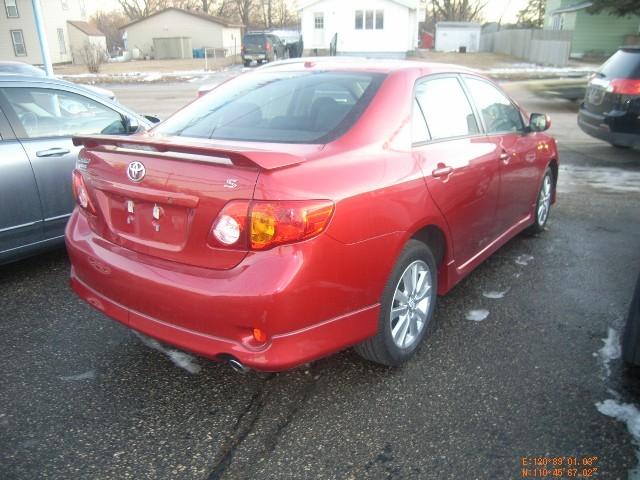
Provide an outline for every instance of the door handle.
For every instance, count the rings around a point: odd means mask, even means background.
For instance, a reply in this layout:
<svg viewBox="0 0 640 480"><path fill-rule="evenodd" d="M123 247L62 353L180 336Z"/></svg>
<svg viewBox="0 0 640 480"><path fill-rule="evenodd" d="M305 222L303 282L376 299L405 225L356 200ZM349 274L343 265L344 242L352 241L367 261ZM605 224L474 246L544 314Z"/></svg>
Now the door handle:
<svg viewBox="0 0 640 480"><path fill-rule="evenodd" d="M36 156L39 157L45 157L60 156L65 155L70 153L69 149L60 148L58 147L48 149L39 151L36 152Z"/></svg>
<svg viewBox="0 0 640 480"><path fill-rule="evenodd" d="M438 177L447 176L453 171L453 168L449 166L442 166L437 168L432 171L432 176L438 178Z"/></svg>

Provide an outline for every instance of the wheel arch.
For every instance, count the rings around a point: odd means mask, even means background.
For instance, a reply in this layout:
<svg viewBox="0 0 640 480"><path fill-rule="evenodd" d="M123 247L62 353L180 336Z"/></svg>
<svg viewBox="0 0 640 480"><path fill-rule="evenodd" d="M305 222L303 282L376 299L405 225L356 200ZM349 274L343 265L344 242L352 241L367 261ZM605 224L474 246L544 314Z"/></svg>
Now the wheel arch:
<svg viewBox="0 0 640 480"><path fill-rule="evenodd" d="M556 200L557 185L559 169L558 162L557 158L553 157L549 162L548 164L548 168L550 168L553 176L552 180L553 184L553 193L552 200L554 204Z"/></svg>
<svg viewBox="0 0 640 480"><path fill-rule="evenodd" d="M439 270L440 270L444 262L446 253L448 252L447 245L447 239L445 233L441 228L434 224L430 224L421 228L413 233L410 238L422 242L431 250Z"/></svg>

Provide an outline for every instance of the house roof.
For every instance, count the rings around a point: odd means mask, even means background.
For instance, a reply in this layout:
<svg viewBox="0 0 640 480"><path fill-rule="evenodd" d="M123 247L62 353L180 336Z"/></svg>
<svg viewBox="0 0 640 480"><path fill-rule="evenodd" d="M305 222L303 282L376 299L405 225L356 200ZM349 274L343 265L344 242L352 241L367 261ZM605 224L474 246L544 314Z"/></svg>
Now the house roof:
<svg viewBox="0 0 640 480"><path fill-rule="evenodd" d="M75 27L81 31L85 34L89 36L104 36L106 35L95 26L87 22L81 21L67 21L67 23Z"/></svg>
<svg viewBox="0 0 640 480"><path fill-rule="evenodd" d="M567 7L557 9L552 11L551 14L556 14L572 12L582 10L592 6L593 2L587 1L583 2L567 6Z"/></svg>
<svg viewBox="0 0 640 480"><path fill-rule="evenodd" d="M227 27L241 28L245 25L240 24L242 23L234 22L225 18L209 15L202 12L182 9L174 7L170 7L154 13L146 17L143 17L133 21L121 27L120 30L125 29L133 25L144 21L157 15L170 11L175 11L192 16Z"/></svg>
<svg viewBox="0 0 640 480"><path fill-rule="evenodd" d="M418 2L415 0L387 0L400 5L410 9L418 9ZM302 10L322 1L324 0L301 0L298 6L298 10Z"/></svg>

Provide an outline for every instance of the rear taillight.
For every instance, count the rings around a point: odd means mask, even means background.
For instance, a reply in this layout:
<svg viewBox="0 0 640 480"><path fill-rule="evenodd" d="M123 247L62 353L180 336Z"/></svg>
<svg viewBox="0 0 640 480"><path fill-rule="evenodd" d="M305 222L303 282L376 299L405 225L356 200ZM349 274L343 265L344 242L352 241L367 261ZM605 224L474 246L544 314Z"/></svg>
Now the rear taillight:
<svg viewBox="0 0 640 480"><path fill-rule="evenodd" d="M266 42L265 45L265 50L267 51L271 51L271 44L270 42Z"/></svg>
<svg viewBox="0 0 640 480"><path fill-rule="evenodd" d="M622 95L640 95L640 79L613 79L610 83L607 89L609 92Z"/></svg>
<svg viewBox="0 0 640 480"><path fill-rule="evenodd" d="M325 230L333 213L334 207L333 202L325 200L308 201L231 201L223 208L213 224L209 237L209 244L217 247L237 249L266 250L279 245L298 242L314 237Z"/></svg>
<svg viewBox="0 0 640 480"><path fill-rule="evenodd" d="M83 210L87 211L93 215L95 215L96 211L94 206L90 198L82 173L77 169L73 171L72 178L72 184L73 192L75 199L78 204Z"/></svg>

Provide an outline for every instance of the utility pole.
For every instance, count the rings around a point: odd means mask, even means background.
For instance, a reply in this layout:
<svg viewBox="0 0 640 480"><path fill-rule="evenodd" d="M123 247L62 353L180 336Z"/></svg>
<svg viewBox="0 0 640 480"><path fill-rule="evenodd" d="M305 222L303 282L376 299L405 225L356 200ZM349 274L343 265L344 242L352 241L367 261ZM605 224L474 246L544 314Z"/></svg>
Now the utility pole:
<svg viewBox="0 0 640 480"><path fill-rule="evenodd" d="M44 26L41 8L38 0L32 0L33 11L37 35L38 35L42 58L42 60L47 76L53 76L53 70Z"/></svg>

